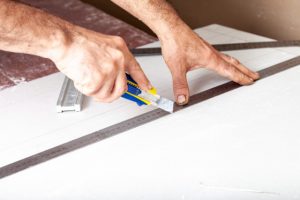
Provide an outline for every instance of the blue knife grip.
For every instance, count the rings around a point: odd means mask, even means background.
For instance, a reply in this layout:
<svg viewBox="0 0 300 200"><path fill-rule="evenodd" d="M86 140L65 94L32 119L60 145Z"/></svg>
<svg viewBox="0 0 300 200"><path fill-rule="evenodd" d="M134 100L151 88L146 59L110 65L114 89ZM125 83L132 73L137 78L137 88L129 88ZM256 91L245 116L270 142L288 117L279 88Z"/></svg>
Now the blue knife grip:
<svg viewBox="0 0 300 200"><path fill-rule="evenodd" d="M133 96L130 95L126 93L125 93L121 96L126 99L134 102L138 104L138 106L146 105L144 102L138 99Z"/></svg>
<svg viewBox="0 0 300 200"><path fill-rule="evenodd" d="M146 105L146 103L145 103L139 99L138 99L135 97L130 95L130 94L137 95L141 94L141 90L138 88L128 83L127 84L128 88L127 92L131 94L124 93L122 96L124 98L131 101L136 102L139 106ZM130 75L126 73L127 80L131 82L136 83L131 77Z"/></svg>
<svg viewBox="0 0 300 200"><path fill-rule="evenodd" d="M138 95L141 94L141 90L138 88L128 83L127 84L128 88L127 92L128 92L134 95Z"/></svg>

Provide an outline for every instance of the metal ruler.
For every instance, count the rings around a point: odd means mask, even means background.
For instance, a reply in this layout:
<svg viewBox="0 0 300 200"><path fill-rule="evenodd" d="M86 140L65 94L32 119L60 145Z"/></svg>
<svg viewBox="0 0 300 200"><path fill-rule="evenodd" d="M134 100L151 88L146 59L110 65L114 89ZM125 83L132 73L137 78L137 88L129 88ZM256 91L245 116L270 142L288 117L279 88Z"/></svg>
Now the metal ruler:
<svg viewBox="0 0 300 200"><path fill-rule="evenodd" d="M0 179L16 173L28 168L65 154L113 136L148 123L168 115L170 113L159 109L157 109L138 116L113 125L103 129L79 138L73 140L36 154L10 164L0 168ZM181 110L214 97L236 89L242 87L242 86L231 81L194 95L190 97L189 104L184 106L175 106L174 112L177 112ZM218 45L227 50L245 49L278 47L293 46L300 46L300 41L280 41L282 42L260 43L252 43L236 44ZM263 79L286 70L294 67L300 64L300 56L269 67L260 71L261 79Z"/></svg>
<svg viewBox="0 0 300 200"><path fill-rule="evenodd" d="M300 41L298 40L290 40L288 41L278 41L258 42L240 43L220 44L212 45L213 47L219 51L225 51L242 50L249 49L268 48L288 47L294 47L292 46L299 47L300 45ZM160 47L156 47L152 48L143 48L131 49L131 52L136 56L147 56L160 55L162 54L161 49Z"/></svg>

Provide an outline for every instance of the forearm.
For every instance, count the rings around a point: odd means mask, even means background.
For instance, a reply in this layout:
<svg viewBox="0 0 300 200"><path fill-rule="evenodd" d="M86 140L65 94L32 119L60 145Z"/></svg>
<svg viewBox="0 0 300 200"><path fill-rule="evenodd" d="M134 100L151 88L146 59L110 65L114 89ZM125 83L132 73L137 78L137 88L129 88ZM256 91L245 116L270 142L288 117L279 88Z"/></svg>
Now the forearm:
<svg viewBox="0 0 300 200"><path fill-rule="evenodd" d="M176 12L169 3L165 0L111 0L113 2L121 7L142 21L154 31L161 41L167 40L169 35L179 33L176 31L183 31L189 29L187 25L182 21Z"/></svg>
<svg viewBox="0 0 300 200"><path fill-rule="evenodd" d="M72 25L63 20L39 10L22 4L7 0L0 0L0 49L15 52L32 54L56 60L63 54L65 49L71 41L70 33L68 30L72 29Z"/></svg>

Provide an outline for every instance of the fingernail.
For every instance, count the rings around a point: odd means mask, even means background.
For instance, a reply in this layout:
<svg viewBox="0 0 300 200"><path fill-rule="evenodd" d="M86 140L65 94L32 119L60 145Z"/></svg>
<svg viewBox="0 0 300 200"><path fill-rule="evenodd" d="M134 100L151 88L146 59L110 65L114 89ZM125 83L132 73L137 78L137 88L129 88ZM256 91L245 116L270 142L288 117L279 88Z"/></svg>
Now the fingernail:
<svg viewBox="0 0 300 200"><path fill-rule="evenodd" d="M260 74L256 72L255 75L256 75L256 79L259 79L260 78Z"/></svg>
<svg viewBox="0 0 300 200"><path fill-rule="evenodd" d="M250 78L249 79L249 80L248 84L245 85L250 85L254 84L254 79Z"/></svg>
<svg viewBox="0 0 300 200"><path fill-rule="evenodd" d="M186 97L183 95L179 95L177 98L177 102L180 106L181 105L185 104L186 100Z"/></svg>
<svg viewBox="0 0 300 200"><path fill-rule="evenodd" d="M250 78L249 77L250 83L249 81L249 85L252 85L254 83L254 79Z"/></svg>

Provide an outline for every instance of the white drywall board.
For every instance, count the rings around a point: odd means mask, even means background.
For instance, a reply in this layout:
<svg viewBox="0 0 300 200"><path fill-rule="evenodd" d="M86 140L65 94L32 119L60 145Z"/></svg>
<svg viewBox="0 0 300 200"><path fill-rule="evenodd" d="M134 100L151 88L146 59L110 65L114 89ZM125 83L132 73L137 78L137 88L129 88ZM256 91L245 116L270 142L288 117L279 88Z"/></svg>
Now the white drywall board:
<svg viewBox="0 0 300 200"><path fill-rule="evenodd" d="M195 199L300 199L299 187L300 183L300 127L299 120L300 112L299 67L297 67L260 81L250 87L244 87L227 93L158 120L108 139L0 180L0 199L59 199L63 198L76 199ZM121 99L112 104L101 104L88 100L82 113L55 114L55 103L64 77L59 73L5 90L0 93L0 120L1 124L0 143L0 166L4 165L115 123L151 110L151 108L140 107ZM281 48L226 52L239 59L252 69L258 70L299 55L299 48ZM171 78L160 56L138 58L146 73L162 95L172 98ZM200 35L212 43L222 43L250 41L266 41L270 39L243 32L217 25L212 25L197 30ZM199 92L228 81L211 72L198 70L188 74L192 94Z"/></svg>

